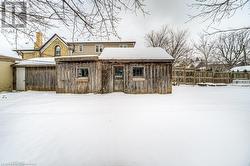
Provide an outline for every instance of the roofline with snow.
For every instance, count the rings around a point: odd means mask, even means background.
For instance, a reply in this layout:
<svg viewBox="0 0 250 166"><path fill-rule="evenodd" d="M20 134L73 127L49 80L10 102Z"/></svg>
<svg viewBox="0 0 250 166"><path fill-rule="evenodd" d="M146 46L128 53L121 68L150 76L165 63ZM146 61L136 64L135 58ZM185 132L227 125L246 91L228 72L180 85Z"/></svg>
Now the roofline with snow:
<svg viewBox="0 0 250 166"><path fill-rule="evenodd" d="M95 43L99 43L97 44L102 43L131 43L135 44L137 42L135 41L84 41L80 42L67 42L67 44L82 44Z"/></svg>
<svg viewBox="0 0 250 166"><path fill-rule="evenodd" d="M15 67L54 67L57 65L55 64L24 64L18 65L20 64L14 64Z"/></svg>
<svg viewBox="0 0 250 166"><path fill-rule="evenodd" d="M59 38L64 44L68 46L67 44L59 35L55 34L51 37L51 38L46 41L41 47L37 49L33 48L34 49L30 48L32 49L16 49L12 50L17 52L20 51L40 51L52 40L55 36Z"/></svg>
<svg viewBox="0 0 250 166"><path fill-rule="evenodd" d="M21 60L21 58L9 57L11 56L4 55L0 55L0 59L4 59L15 60Z"/></svg>
<svg viewBox="0 0 250 166"><path fill-rule="evenodd" d="M87 56L89 55L86 55L82 56L70 56L56 57L55 60L57 62L64 62L79 61L98 61L99 59L98 60L98 55L91 55Z"/></svg>
<svg viewBox="0 0 250 166"><path fill-rule="evenodd" d="M175 60L173 59L99 59L100 61L107 62L121 62L125 63L136 62L156 62L154 63L169 62L171 63Z"/></svg>

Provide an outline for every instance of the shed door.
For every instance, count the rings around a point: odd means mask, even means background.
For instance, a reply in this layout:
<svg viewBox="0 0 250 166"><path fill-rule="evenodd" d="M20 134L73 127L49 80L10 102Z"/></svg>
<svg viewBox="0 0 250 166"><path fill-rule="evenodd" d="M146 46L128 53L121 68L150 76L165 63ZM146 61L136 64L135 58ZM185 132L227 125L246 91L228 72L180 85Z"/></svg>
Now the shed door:
<svg viewBox="0 0 250 166"><path fill-rule="evenodd" d="M23 91L25 90L25 68L16 68L16 90Z"/></svg>
<svg viewBox="0 0 250 166"><path fill-rule="evenodd" d="M123 92L124 90L124 67L122 66L114 66L114 73L113 71L114 75L114 84L113 88L114 86L114 91L118 91Z"/></svg>

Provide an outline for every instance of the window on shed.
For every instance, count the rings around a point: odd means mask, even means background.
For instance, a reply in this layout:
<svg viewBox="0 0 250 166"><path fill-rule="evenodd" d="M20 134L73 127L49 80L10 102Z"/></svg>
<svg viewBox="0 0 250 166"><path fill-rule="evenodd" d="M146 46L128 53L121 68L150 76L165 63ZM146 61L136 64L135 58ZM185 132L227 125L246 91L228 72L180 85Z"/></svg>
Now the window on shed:
<svg viewBox="0 0 250 166"><path fill-rule="evenodd" d="M144 67L133 67L133 77L144 77Z"/></svg>
<svg viewBox="0 0 250 166"><path fill-rule="evenodd" d="M60 56L61 54L61 48L58 44L55 48L55 56Z"/></svg>
<svg viewBox="0 0 250 166"><path fill-rule="evenodd" d="M96 53L101 53L103 50L103 45L96 45Z"/></svg>
<svg viewBox="0 0 250 166"><path fill-rule="evenodd" d="M78 77L88 77L89 75L89 73L88 68L79 68L78 71Z"/></svg>
<svg viewBox="0 0 250 166"><path fill-rule="evenodd" d="M114 70L115 68L115 78L123 78L124 73L123 66L115 66Z"/></svg>

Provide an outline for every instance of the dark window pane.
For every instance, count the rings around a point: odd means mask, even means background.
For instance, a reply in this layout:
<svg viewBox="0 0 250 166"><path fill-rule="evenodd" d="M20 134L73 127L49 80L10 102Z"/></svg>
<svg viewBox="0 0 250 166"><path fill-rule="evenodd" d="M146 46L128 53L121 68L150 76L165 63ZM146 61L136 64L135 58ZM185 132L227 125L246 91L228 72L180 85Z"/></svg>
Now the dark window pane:
<svg viewBox="0 0 250 166"><path fill-rule="evenodd" d="M61 54L61 50L60 46L56 46L55 49L55 56L60 56Z"/></svg>
<svg viewBox="0 0 250 166"><path fill-rule="evenodd" d="M80 68L78 73L78 77L88 77L89 73L87 68Z"/></svg>
<svg viewBox="0 0 250 166"><path fill-rule="evenodd" d="M133 76L136 77L143 77L144 75L144 67L133 67Z"/></svg>
<svg viewBox="0 0 250 166"><path fill-rule="evenodd" d="M118 77L123 77L123 67L115 67L115 76Z"/></svg>

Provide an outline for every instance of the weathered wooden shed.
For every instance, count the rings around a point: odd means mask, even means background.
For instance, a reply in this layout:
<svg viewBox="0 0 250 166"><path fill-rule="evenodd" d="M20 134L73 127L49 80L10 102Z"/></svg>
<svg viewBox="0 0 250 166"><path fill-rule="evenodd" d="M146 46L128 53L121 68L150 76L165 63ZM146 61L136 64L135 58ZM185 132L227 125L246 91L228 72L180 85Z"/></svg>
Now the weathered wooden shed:
<svg viewBox="0 0 250 166"><path fill-rule="evenodd" d="M98 55L76 55L78 56L74 56L60 57L56 58L56 64L57 82L57 86L56 91L59 93L101 93L101 71L102 71L100 62L98 60Z"/></svg>
<svg viewBox="0 0 250 166"><path fill-rule="evenodd" d="M173 58L162 49L160 48L105 48L99 57L95 55L74 56L60 57L56 58L57 88L57 92L64 93L101 93L122 92L135 94L156 93L164 94L172 92L172 86L171 82L172 74L172 66Z"/></svg>
<svg viewBox="0 0 250 166"><path fill-rule="evenodd" d="M16 90L22 91L27 90L49 91L55 91L56 89L56 83L57 85L56 78L55 61L53 57L48 57L50 58L34 58L26 60L21 61L13 66L15 69L16 76L15 80L16 84Z"/></svg>
<svg viewBox="0 0 250 166"><path fill-rule="evenodd" d="M171 81L172 77L172 65L173 59L166 51L161 48L106 48L100 56L99 59L102 63L102 93L118 92L122 92L134 94L159 93L160 94L172 93L172 85Z"/></svg>

